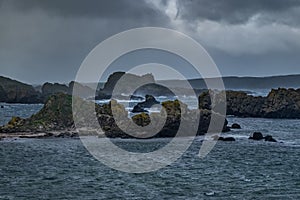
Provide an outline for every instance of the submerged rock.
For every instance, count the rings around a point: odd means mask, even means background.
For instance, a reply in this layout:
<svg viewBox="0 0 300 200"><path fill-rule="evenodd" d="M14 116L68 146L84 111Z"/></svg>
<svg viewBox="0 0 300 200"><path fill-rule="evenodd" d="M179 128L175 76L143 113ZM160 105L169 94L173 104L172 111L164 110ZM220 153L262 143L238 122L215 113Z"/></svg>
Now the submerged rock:
<svg viewBox="0 0 300 200"><path fill-rule="evenodd" d="M236 141L235 138L231 137L220 137L216 135L214 135L213 138L213 140L224 141Z"/></svg>
<svg viewBox="0 0 300 200"><path fill-rule="evenodd" d="M268 135L264 137L265 141L272 142L278 142L270 135Z"/></svg>

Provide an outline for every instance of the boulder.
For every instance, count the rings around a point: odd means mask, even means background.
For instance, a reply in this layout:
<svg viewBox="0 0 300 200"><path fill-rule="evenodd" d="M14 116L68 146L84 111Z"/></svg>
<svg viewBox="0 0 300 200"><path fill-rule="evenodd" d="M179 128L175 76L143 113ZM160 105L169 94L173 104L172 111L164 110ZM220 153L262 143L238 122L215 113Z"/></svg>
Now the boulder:
<svg viewBox="0 0 300 200"><path fill-rule="evenodd" d="M260 132L254 132L249 138L249 139L256 140L260 140L264 139L263 134Z"/></svg>
<svg viewBox="0 0 300 200"><path fill-rule="evenodd" d="M213 138L213 140L224 141L236 141L235 138L231 137L220 137L216 135L214 135Z"/></svg>
<svg viewBox="0 0 300 200"><path fill-rule="evenodd" d="M241 126L239 124L235 123L233 124L232 124L231 128L234 129L241 129Z"/></svg>
<svg viewBox="0 0 300 200"><path fill-rule="evenodd" d="M231 137L226 137L222 140L225 141L236 141L235 138Z"/></svg>

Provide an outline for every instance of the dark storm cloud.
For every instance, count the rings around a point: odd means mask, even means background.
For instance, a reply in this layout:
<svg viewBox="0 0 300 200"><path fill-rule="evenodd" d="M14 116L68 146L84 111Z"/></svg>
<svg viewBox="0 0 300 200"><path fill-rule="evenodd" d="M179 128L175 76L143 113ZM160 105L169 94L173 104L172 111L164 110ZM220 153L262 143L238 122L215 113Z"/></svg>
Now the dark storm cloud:
<svg viewBox="0 0 300 200"><path fill-rule="evenodd" d="M30 12L34 10L41 10L51 15L58 15L66 17L87 17L106 18L110 19L117 18L129 18L134 19L147 18L147 21L152 19L156 15L160 15L160 12L150 7L147 3L143 1L121 0L45 0L10 0L3 3L4 7L6 5L12 8L22 12Z"/></svg>
<svg viewBox="0 0 300 200"><path fill-rule="evenodd" d="M81 63L86 56L94 47L105 39L117 33L133 28L148 26L155 26L171 28L184 32L203 44L217 62L222 72L227 75L243 74L248 75L258 75L263 67L267 73L270 68L277 73L300 73L299 63L300 45L300 0L162 0L0 0L0 75L6 75L24 81L34 83L49 81L58 81L65 82L73 80Z"/></svg>
<svg viewBox="0 0 300 200"><path fill-rule="evenodd" d="M214 21L222 22L230 24L237 24L246 23L252 17L256 15L262 15L264 20L267 22L297 23L299 22L300 1L298 0L179 0L178 5L180 16L184 19L190 20L201 19L206 19ZM283 20L283 17L288 18Z"/></svg>
<svg viewBox="0 0 300 200"><path fill-rule="evenodd" d="M28 82L44 82L47 77L52 81L65 80L72 80L83 59L95 46L108 37L121 31L142 26L168 26L168 17L149 4L142 1L119 0L105 1L101 0L97 1L85 0L87 1L62 0L58 1L54 0L45 1L35 0L12 0L0 1L0 73L6 75Z"/></svg>

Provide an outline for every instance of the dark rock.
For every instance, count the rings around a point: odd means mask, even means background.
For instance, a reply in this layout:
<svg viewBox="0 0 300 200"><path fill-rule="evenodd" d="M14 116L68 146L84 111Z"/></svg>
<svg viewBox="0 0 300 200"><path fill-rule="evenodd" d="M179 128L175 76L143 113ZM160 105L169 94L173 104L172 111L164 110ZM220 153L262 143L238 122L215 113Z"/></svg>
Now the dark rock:
<svg viewBox="0 0 300 200"><path fill-rule="evenodd" d="M3 104L2 106L1 104L1 108L4 108Z"/></svg>
<svg viewBox="0 0 300 200"><path fill-rule="evenodd" d="M233 124L232 124L231 128L234 129L241 129L241 126L239 124L235 123Z"/></svg>
<svg viewBox="0 0 300 200"><path fill-rule="evenodd" d="M77 113L72 111L72 96L60 93L49 97L43 108L37 113L26 119L15 117L6 125L0 128L0 132L9 133L23 132L28 133L29 137L53 137L54 135L44 135L41 133L56 132L61 132L57 137L76 137L77 133L73 134L75 126L74 127L73 114L76 119L76 129L85 128L98 129L100 125L107 137L132 138L133 136L128 135L119 128L119 125L125 124L127 132L136 132L135 126L127 126L125 122L129 120L128 113L123 105L119 104L114 100L112 100L108 103L100 106L91 102L85 101L80 98L73 98L73 105L76 107L83 108ZM197 135L201 135L207 133L211 118L211 111L207 110L189 110L186 105L176 99L175 101L167 101L162 103L163 108L160 114L156 113L151 113L150 115L143 113L136 115L132 117L133 122L139 126L145 127L150 123L150 119L153 120L153 124L157 124L158 122L165 121L163 128L156 135L150 137L174 137L177 133L178 129L182 122L187 123L181 127L184 133L188 136L193 133L191 130L197 131ZM94 122L89 117L95 117L96 113L98 120L95 125L90 123ZM153 98L147 95L148 102L154 103L158 102ZM120 124L117 125L114 116L117 116L121 119ZM95 108L95 113L86 113L91 108ZM195 123L198 121L196 113L200 113L200 119L199 124ZM226 119L223 129L225 131L228 123ZM220 120L222 119L220 115Z"/></svg>
<svg viewBox="0 0 300 200"><path fill-rule="evenodd" d="M138 88L134 93L134 94L143 95L143 96L149 94L153 95L154 96L159 96L174 97L175 95L171 90L166 87L162 85L160 85L156 83L148 83L150 84L146 84ZM178 89L175 90L178 92Z"/></svg>
<svg viewBox="0 0 300 200"><path fill-rule="evenodd" d="M236 141L235 138L231 137L226 137L222 140L225 141Z"/></svg>
<svg viewBox="0 0 300 200"><path fill-rule="evenodd" d="M260 132L255 132L252 134L253 135L249 137L249 139L256 140L260 140L264 139L263 134Z"/></svg>
<svg viewBox="0 0 300 200"><path fill-rule="evenodd" d="M43 84L42 89L42 94L45 98L46 97L59 93L61 93L68 94L69 92L69 87L63 84L55 83L54 84L50 83L46 82L48 83Z"/></svg>
<svg viewBox="0 0 300 200"><path fill-rule="evenodd" d="M134 95L130 95L130 100L135 100L140 101L144 100L144 98L140 96Z"/></svg>
<svg viewBox="0 0 300 200"><path fill-rule="evenodd" d="M270 135L268 135L264 137L265 141L272 142L278 142Z"/></svg>
<svg viewBox="0 0 300 200"><path fill-rule="evenodd" d="M131 112L134 113L148 112L148 111L142 108L141 107L140 105L136 105L136 107L135 105Z"/></svg>
<svg viewBox="0 0 300 200"><path fill-rule="evenodd" d="M34 89L33 86L14 80L0 76L0 102L15 103L39 103L43 102L42 97L41 99L41 94Z"/></svg>
<svg viewBox="0 0 300 200"><path fill-rule="evenodd" d="M231 137L220 137L216 135L214 135L213 138L214 140L223 141L236 141L235 138Z"/></svg>
<svg viewBox="0 0 300 200"><path fill-rule="evenodd" d="M133 94L133 92L137 89L136 86L150 84L148 83L153 83L155 82L154 78L152 74L148 74L140 76L138 76L133 74L122 72L115 72L109 76L107 81L104 85L103 88L100 89L98 95L97 93L96 98L97 100L106 99L110 99L112 95L112 92L114 92L114 95L129 94ZM116 87L117 85L118 83L118 87Z"/></svg>
<svg viewBox="0 0 300 200"><path fill-rule="evenodd" d="M269 93L267 97L256 97L251 95L247 95L247 93L238 91L226 91L227 110L227 114L236 116L241 117L250 117L273 118L277 118L300 119L300 90L278 88L280 89L274 89ZM199 109L211 109L211 102L209 92L204 92L199 97ZM222 92L218 94L211 91L210 92L216 95L225 95ZM218 104L225 102L215 102L213 106L218 106ZM215 99L220 99L219 97Z"/></svg>
<svg viewBox="0 0 300 200"><path fill-rule="evenodd" d="M149 108L156 104L160 104L160 102L159 102L151 95L146 95L145 97L145 101L143 102L138 103L136 106L135 105L132 111L133 113L142 112L148 112L144 109L147 108Z"/></svg>
<svg viewBox="0 0 300 200"><path fill-rule="evenodd" d="M72 80L69 84L68 94L83 98L85 99L90 97L94 97L95 95L95 91L89 87L81 84L77 82L73 81ZM76 89L76 93L74 95L73 92L74 87Z"/></svg>

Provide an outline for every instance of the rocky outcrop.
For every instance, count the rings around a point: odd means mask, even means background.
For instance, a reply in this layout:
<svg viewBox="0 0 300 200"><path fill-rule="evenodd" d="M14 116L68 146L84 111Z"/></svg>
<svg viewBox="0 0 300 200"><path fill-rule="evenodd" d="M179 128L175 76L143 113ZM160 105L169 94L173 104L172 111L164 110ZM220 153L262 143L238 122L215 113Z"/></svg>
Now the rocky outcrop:
<svg viewBox="0 0 300 200"><path fill-rule="evenodd" d="M54 94L61 93L68 94L69 92L69 87L63 84L55 83L50 83L46 82L48 83L43 84L42 89L42 94L45 98L46 97L50 96Z"/></svg>
<svg viewBox="0 0 300 200"><path fill-rule="evenodd" d="M113 91L115 95L127 94L133 94L133 92L137 89L136 86L150 84L148 83L153 83L155 82L154 78L151 74L147 74L142 76L138 76L133 74L122 72L116 72L112 74L111 74L108 79L106 83L104 85L102 89L100 89L98 94L95 99L110 99L112 95ZM118 83L118 87L116 87L117 85Z"/></svg>
<svg viewBox="0 0 300 200"><path fill-rule="evenodd" d="M88 98L95 95L93 90L87 86L85 86L77 82L73 81L72 81L67 85L56 83L48 83L48 82L43 85L41 89L42 91L42 95L45 100L47 100L48 97L55 94L61 93L65 94L74 95L83 98ZM73 90L74 86L76 89L76 94L73 94Z"/></svg>
<svg viewBox="0 0 300 200"><path fill-rule="evenodd" d="M263 134L260 132L254 132L249 138L249 139L256 140L260 140L264 139Z"/></svg>
<svg viewBox="0 0 300 200"><path fill-rule="evenodd" d="M251 95L247 95L245 92L233 91L226 91L227 115L232 115L240 117L250 117L273 118L277 118L300 119L300 89L297 90L293 89L286 89L280 88L278 89L274 89L269 93L267 97L256 97ZM211 109L213 105L217 107L220 102L215 102L212 104L210 99L209 92L204 92L199 97L199 109ZM212 95L216 95L216 99L218 99L218 95L224 95L224 94L211 91L210 92Z"/></svg>
<svg viewBox="0 0 300 200"><path fill-rule="evenodd" d="M146 95L145 97L145 101L143 102L141 102L134 106L133 110L130 112L135 113L144 112L148 112L148 111L144 109L149 108L151 108L153 105L160 104L160 102L156 100L154 96L150 95Z"/></svg>
<svg viewBox="0 0 300 200"><path fill-rule="evenodd" d="M252 140L258 140L256 141L263 140L264 140L268 142L278 142L270 135L268 135L264 137L262 133L260 132L255 132L248 138Z"/></svg>
<svg viewBox="0 0 300 200"><path fill-rule="evenodd" d="M13 103L41 103L42 99L40 93L36 91L35 90L32 86L18 81L3 77L0 76L0 102Z"/></svg>
<svg viewBox="0 0 300 200"><path fill-rule="evenodd" d="M0 128L0 132L8 133L21 132L38 132L49 131L64 130L72 127L73 123L72 112L72 96L61 93L49 97L47 101L41 110L37 113L26 119L22 119L18 117L13 117L8 124Z"/></svg>
<svg viewBox="0 0 300 200"><path fill-rule="evenodd" d="M100 106L91 102L78 98L72 103L72 96L60 93L49 97L43 108L37 113L26 119L24 119L17 117L13 117L9 123L4 126L0 127L0 133L17 133L21 132L28 133L27 135L55 131L59 131L64 134L60 137L67 136L66 132L75 131L73 116L76 116L76 128L83 128L88 127L96 129L99 128L100 123L101 128L108 137L133 138L121 130L115 120L115 116L123 120L120 126L129 120L128 114L123 105L119 104L114 100L112 100L108 103ZM211 111L207 110L200 110L200 122L197 124L197 120L195 112L199 112L199 110L189 110L186 105L177 100L162 103L163 108L159 116L158 113L151 113L150 115L143 113L133 116L132 121L137 125L142 127L147 126L152 119L154 124L165 121L163 128L153 137L171 137L175 136L182 121L187 122L183 128L183 129L187 136L191 134L191 130L198 130L197 134L199 135L207 132L211 117ZM88 124L91 123L88 117L95 117L94 113L88 113L88 107L92 105L95 110L97 124ZM83 108L79 113L73 113L71 105ZM130 132L136 131L135 126L130 126L126 129ZM227 120L223 126L223 131L227 131ZM49 137L54 135L45 134L45 137ZM38 134L37 137L42 137L42 134Z"/></svg>
<svg viewBox="0 0 300 200"><path fill-rule="evenodd" d="M73 81L71 81L68 86L69 87L68 92L68 94L73 95L86 99L90 97L94 97L95 95L95 91L89 87L81 84L77 82ZM77 91L73 91L74 87L76 90Z"/></svg>

